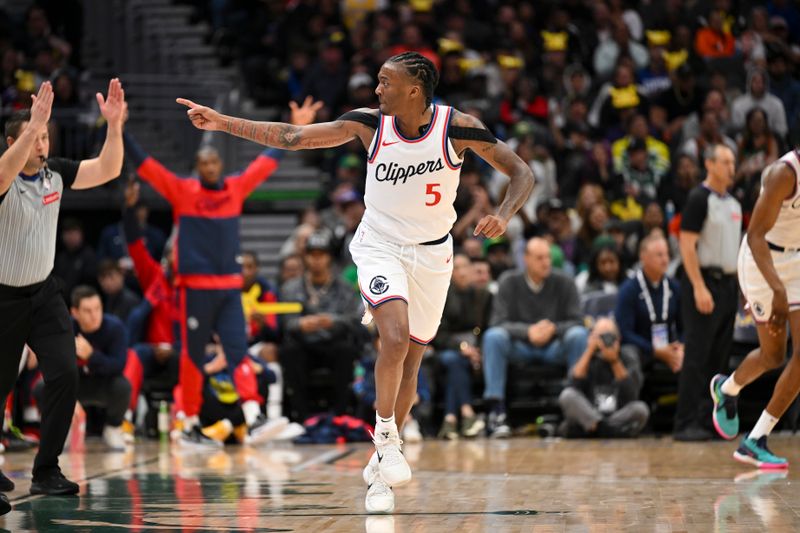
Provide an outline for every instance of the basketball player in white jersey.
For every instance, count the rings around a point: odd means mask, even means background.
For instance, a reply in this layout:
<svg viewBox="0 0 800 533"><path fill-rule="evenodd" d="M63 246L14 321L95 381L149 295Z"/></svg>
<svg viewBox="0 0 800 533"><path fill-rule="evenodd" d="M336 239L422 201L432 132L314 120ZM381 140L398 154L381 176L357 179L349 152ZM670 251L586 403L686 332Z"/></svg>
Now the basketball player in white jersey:
<svg viewBox="0 0 800 533"><path fill-rule="evenodd" d="M742 242L739 254L738 271L739 282L756 322L760 347L749 354L731 376L716 375L710 385L714 406L713 414L715 427L722 438L733 439L739 434L739 423L736 404L739 391L764 373L783 364L787 350L787 316L793 341L793 354L778 380L770 401L752 430L744 438L734 454L735 459L765 469L783 469L789 466L785 458L774 455L767 447L766 438L800 391L800 228L800 159L797 151L791 151L763 170L760 196L756 202L746 237Z"/></svg>
<svg viewBox="0 0 800 533"><path fill-rule="evenodd" d="M377 404L375 435L376 452L363 473L368 485L366 511L389 513L395 508L392 487L409 482L412 473L401 451L398 428L402 428L415 398L417 374L423 353L438 329L452 272L452 238L448 235L456 219L454 203L463 155L469 149L510 178L508 191L496 214L486 216L476 225L475 236L481 233L490 238L504 234L508 222L530 195L534 181L530 167L502 142L498 141L479 120L448 107L431 104L439 75L432 63L418 53L408 52L389 58L379 70L377 92L379 109L361 109L347 113L334 122L300 126L281 123L255 122L223 115L182 98L176 101L189 107L188 116L198 129L222 131L269 146L291 150L335 147L359 138L368 153L365 202L367 209L350 247L366 309L365 320L374 319L381 337L381 347L375 369Z"/></svg>

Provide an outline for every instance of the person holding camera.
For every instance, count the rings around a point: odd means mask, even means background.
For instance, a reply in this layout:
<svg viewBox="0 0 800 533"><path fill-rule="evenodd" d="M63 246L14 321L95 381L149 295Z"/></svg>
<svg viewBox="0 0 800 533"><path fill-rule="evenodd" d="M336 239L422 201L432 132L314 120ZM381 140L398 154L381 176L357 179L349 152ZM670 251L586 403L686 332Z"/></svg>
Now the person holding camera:
<svg viewBox="0 0 800 533"><path fill-rule="evenodd" d="M644 402L637 400L642 383L642 375L637 358L620 352L620 333L611 318L600 318L589 336L586 349L571 371L569 384L560 395L559 402L565 417L560 433L567 438L591 437L610 438L632 438L639 434L649 418L649 409Z"/></svg>

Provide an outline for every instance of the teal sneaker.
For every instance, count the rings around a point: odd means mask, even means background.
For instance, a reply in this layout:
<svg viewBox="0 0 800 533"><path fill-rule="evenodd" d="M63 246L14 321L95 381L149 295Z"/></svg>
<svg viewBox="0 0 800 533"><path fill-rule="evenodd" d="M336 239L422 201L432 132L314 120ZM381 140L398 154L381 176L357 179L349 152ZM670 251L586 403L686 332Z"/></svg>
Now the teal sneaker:
<svg viewBox="0 0 800 533"><path fill-rule="evenodd" d="M734 453L734 459L743 463L750 464L762 469L784 469L788 468L789 464L786 458L775 456L767 447L767 437L763 436L756 440L749 438L749 434L742 439L739 447Z"/></svg>
<svg viewBox="0 0 800 533"><path fill-rule="evenodd" d="M713 424L718 434L723 438L727 440L731 440L736 438L739 432L739 419L737 411L737 396L730 396L723 393L721 387L727 378L726 375L718 374L712 378L710 385L710 391L714 406L712 412Z"/></svg>

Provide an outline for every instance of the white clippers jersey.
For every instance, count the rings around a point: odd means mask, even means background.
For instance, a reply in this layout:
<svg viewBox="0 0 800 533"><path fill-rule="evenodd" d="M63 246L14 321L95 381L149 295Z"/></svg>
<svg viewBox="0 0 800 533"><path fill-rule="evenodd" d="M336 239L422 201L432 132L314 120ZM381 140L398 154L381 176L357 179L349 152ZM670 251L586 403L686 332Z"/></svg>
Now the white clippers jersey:
<svg viewBox="0 0 800 533"><path fill-rule="evenodd" d="M448 139L448 126L452 108L438 105L433 107L432 123L424 135L415 139L405 139L396 126L394 117L380 115L380 123L370 146L366 180L365 201L366 209L363 219L365 223L398 244L418 244L439 239L449 233L457 217L453 206L459 182L461 162Z"/></svg>
<svg viewBox="0 0 800 533"><path fill-rule="evenodd" d="M795 189L792 196L784 201L781 206L780 211L774 225L766 234L766 240L776 245L788 248L800 248L800 162L797 151L791 151L783 156L774 164L785 163L792 169L795 175ZM764 178L765 169L762 178Z"/></svg>

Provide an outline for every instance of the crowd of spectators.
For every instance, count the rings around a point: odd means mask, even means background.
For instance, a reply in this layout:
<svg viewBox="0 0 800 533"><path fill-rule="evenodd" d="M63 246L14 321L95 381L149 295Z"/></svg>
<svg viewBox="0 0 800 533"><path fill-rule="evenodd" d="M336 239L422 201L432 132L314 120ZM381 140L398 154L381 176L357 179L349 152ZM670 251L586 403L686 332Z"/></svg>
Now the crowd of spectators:
<svg viewBox="0 0 800 533"><path fill-rule="evenodd" d="M475 223L502 200L508 179L474 157L465 159L456 205L454 276L439 336L432 344L425 368L434 370L429 391L420 390L420 402L440 402L442 418L434 420L444 438L473 437L486 427L497 437L511 434L505 400L510 364L550 366L561 370L566 387L557 399L566 420L560 430L567 436L633 436L644 428L651 406L638 400L650 374L681 372L683 352L678 282L673 279L680 262L677 243L681 213L690 190L703 180L706 149L719 143L731 147L737 158L733 193L742 204L745 223L758 194L760 171L800 139L800 83L796 77L800 56L800 9L791 1L675 0L663 2L565 0L560 2L442 0L306 1L188 0L210 23L220 54L240 67L245 92L259 104L279 106L311 96L325 103L317 120L332 120L349 109L375 106L376 69L391 55L412 49L431 59L441 71L435 100L476 116L532 166L537 183L533 194L501 238L482 240L472 236ZM253 354L278 374L267 401L298 422L318 409L357 412L359 374L375 354L376 333L361 325L354 270L347 248L364 211L365 156L356 142L323 152L316 161L330 176L318 202L301 214L301 222L282 248L279 279L265 280L257 275L257 256L245 253L245 308ZM87 284L99 286L106 309L126 320L139 299L120 227L108 227L97 248L85 244L79 221L64 220L56 269L68 289ZM7 39L3 59L3 107L24 105L39 76L65 78L63 89L76 95L74 62L59 39L51 36L36 53ZM166 236L147 225L144 207L139 221L152 257L161 258ZM648 290L656 311L664 310L664 344L652 346L653 320L642 293ZM259 312L259 303L302 302L303 312L274 315ZM24 27L30 36L53 34L38 27L45 12L33 8ZM615 321L588 322L585 318L611 314ZM316 367L327 368L326 378L314 379Z"/></svg>

